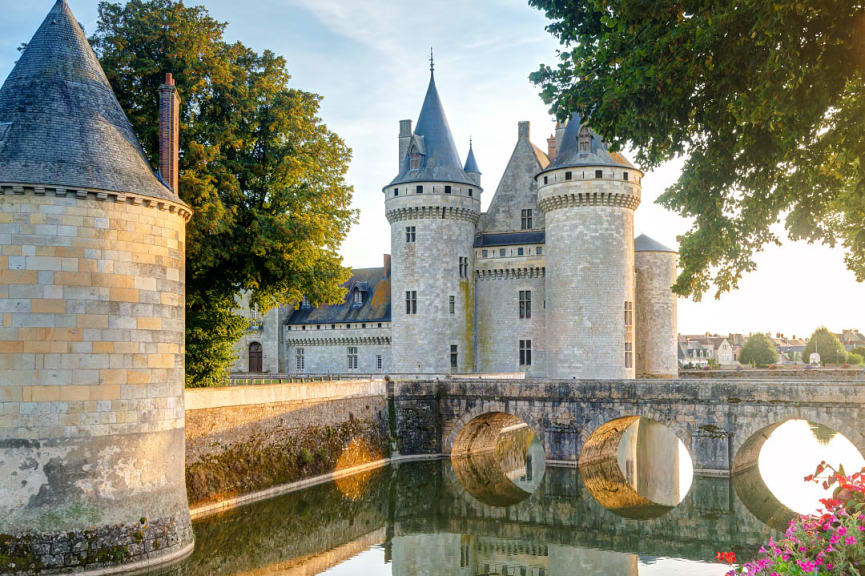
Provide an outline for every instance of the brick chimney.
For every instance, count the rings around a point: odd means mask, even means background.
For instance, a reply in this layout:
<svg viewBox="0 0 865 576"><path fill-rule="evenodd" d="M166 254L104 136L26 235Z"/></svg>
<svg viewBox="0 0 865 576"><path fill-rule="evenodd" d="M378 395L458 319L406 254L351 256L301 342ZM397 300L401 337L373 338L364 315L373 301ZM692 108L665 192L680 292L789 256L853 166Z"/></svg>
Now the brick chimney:
<svg viewBox="0 0 865 576"><path fill-rule="evenodd" d="M178 191L179 153L179 117L180 101L171 72L167 73L164 84L160 86L159 97L159 168L163 180L177 195Z"/></svg>
<svg viewBox="0 0 865 576"><path fill-rule="evenodd" d="M391 273L391 254L383 254L383 265L386 277L390 277Z"/></svg>
<svg viewBox="0 0 865 576"><path fill-rule="evenodd" d="M550 134L552 135L547 139L548 149L548 156L551 162L555 159L557 152L557 140L554 134Z"/></svg>

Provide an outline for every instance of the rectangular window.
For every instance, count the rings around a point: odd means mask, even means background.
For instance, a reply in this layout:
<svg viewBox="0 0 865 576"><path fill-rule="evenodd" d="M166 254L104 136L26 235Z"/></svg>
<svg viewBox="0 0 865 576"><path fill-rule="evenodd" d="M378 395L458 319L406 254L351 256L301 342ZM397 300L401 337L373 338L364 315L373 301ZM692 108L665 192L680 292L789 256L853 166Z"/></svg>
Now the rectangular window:
<svg viewBox="0 0 865 576"><path fill-rule="evenodd" d="M423 186L421 185L417 185L416 188L416 193L418 194L422 194L423 192Z"/></svg>
<svg viewBox="0 0 865 576"><path fill-rule="evenodd" d="M459 278L468 278L469 274L469 261L468 257L459 257Z"/></svg>
<svg viewBox="0 0 865 576"><path fill-rule="evenodd" d="M543 250L541 246L537 246L536 249L536 255L541 255L543 254Z"/></svg>
<svg viewBox="0 0 865 576"><path fill-rule="evenodd" d="M363 302L363 296L361 291L359 290L355 290L354 294L353 303L354 306L362 306Z"/></svg>
<svg viewBox="0 0 865 576"><path fill-rule="evenodd" d="M519 290L519 319L531 319L531 290Z"/></svg>
<svg viewBox="0 0 865 576"><path fill-rule="evenodd" d="M383 364L382 355L376 355L376 366L377 370L381 370L383 368Z"/></svg>
<svg viewBox="0 0 865 576"><path fill-rule="evenodd" d="M626 327L633 326L633 303L627 300L624 304L624 322Z"/></svg>
<svg viewBox="0 0 865 576"><path fill-rule="evenodd" d="M524 249L523 247L519 247L517 250L519 256L523 256L524 254Z"/></svg>
<svg viewBox="0 0 865 576"><path fill-rule="evenodd" d="M417 291L406 291L406 315L413 315L417 313Z"/></svg>
<svg viewBox="0 0 865 576"><path fill-rule="evenodd" d="M304 371L305 367L304 348L296 348L296 371Z"/></svg>
<svg viewBox="0 0 865 576"><path fill-rule="evenodd" d="M572 178L572 172L568 171L565 174L565 180L571 180Z"/></svg>
<svg viewBox="0 0 865 576"><path fill-rule="evenodd" d="M450 345L450 362L451 368L458 368L458 345Z"/></svg>
<svg viewBox="0 0 865 576"><path fill-rule="evenodd" d="M533 228L532 215L532 209L522 209L521 214L521 229L525 230L529 230Z"/></svg>
<svg viewBox="0 0 865 576"><path fill-rule="evenodd" d="M499 256L501 257L505 257L506 253L506 250L504 249L500 249L499 252Z"/></svg>
<svg viewBox="0 0 865 576"><path fill-rule="evenodd" d="M532 363L531 355L532 351L532 345L531 340L519 340L519 366L530 366Z"/></svg>
<svg viewBox="0 0 865 576"><path fill-rule="evenodd" d="M596 170L595 173L595 178L598 179L599 179L603 178L603 171L601 170Z"/></svg>
<svg viewBox="0 0 865 576"><path fill-rule="evenodd" d="M446 185L444 188L445 193L447 194L451 194L452 190L451 186L450 185Z"/></svg>
<svg viewBox="0 0 865 576"><path fill-rule="evenodd" d="M358 367L358 360L357 347L348 347L348 352L347 356L348 360L348 370L356 370Z"/></svg>
<svg viewBox="0 0 865 576"><path fill-rule="evenodd" d="M394 188L393 192L395 197L399 195L399 191L398 188Z"/></svg>
<svg viewBox="0 0 865 576"><path fill-rule="evenodd" d="M543 181L543 182L545 185L548 184L548 176L544 176Z"/></svg>
<svg viewBox="0 0 865 576"><path fill-rule="evenodd" d="M625 368L629 368L633 367L633 344L630 342L625 342Z"/></svg>
<svg viewBox="0 0 865 576"><path fill-rule="evenodd" d="M470 188L468 190L468 196L471 197L473 196L473 190L474 189Z"/></svg>
<svg viewBox="0 0 865 576"><path fill-rule="evenodd" d="M487 258L488 256L488 251L486 250L482 250L482 256L483 258Z"/></svg>
<svg viewBox="0 0 865 576"><path fill-rule="evenodd" d="M449 313L451 314L455 314L455 296L451 295L450 297L449 295Z"/></svg>
<svg viewBox="0 0 865 576"><path fill-rule="evenodd" d="M629 178L629 174L627 172L623 172L623 180L627 181Z"/></svg>
<svg viewBox="0 0 865 576"><path fill-rule="evenodd" d="M406 243L414 243L416 240L416 226L406 226Z"/></svg>

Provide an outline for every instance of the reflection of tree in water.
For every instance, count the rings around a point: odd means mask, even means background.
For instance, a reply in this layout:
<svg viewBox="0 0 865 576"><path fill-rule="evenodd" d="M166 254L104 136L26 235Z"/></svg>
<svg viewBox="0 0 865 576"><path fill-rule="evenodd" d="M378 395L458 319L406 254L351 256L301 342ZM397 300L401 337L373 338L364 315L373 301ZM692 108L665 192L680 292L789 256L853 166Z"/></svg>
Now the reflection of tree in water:
<svg viewBox="0 0 865 576"><path fill-rule="evenodd" d="M820 424L808 422L812 434L817 441L823 446L827 446L837 434L837 432L826 426Z"/></svg>
<svg viewBox="0 0 865 576"><path fill-rule="evenodd" d="M518 503L528 498L540 483L543 476L543 447L528 426L518 426L501 434L494 450L452 457L452 467L460 484L476 499L491 506L504 507Z"/></svg>

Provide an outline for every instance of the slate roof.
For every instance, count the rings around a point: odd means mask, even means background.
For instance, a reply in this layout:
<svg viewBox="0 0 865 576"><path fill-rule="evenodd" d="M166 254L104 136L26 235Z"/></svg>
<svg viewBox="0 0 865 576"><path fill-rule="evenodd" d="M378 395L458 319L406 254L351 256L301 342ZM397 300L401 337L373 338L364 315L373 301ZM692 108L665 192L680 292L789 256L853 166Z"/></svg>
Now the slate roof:
<svg viewBox="0 0 865 576"><path fill-rule="evenodd" d="M507 233L494 233L480 234L475 237L474 248L497 246L504 246L528 244L545 244L545 231L540 230L538 231L526 231Z"/></svg>
<svg viewBox="0 0 865 576"><path fill-rule="evenodd" d="M413 134L422 138L423 146L420 167L414 170L410 170L410 145L405 157L401 159L398 175L391 181L390 185L403 183L425 181L441 181L474 185L463 169L435 83L434 74L431 72L429 85L417 123Z"/></svg>
<svg viewBox="0 0 865 576"><path fill-rule="evenodd" d="M126 192L177 201L177 196L157 179L82 29L64 0L58 0L32 38L0 90L0 178L2 182Z"/></svg>
<svg viewBox="0 0 865 576"><path fill-rule="evenodd" d="M478 167L473 151L473 148L470 142L470 147L464 168L464 173L475 173L479 174L481 173Z"/></svg>
<svg viewBox="0 0 865 576"><path fill-rule="evenodd" d="M678 253L676 250L669 248L644 234L642 234L636 238L634 242L634 248L635 252L646 252L650 251L661 252Z"/></svg>
<svg viewBox="0 0 865 576"><path fill-rule="evenodd" d="M635 168L622 154L615 152L611 154L603 140L597 133L590 129L591 137L590 152L579 152L579 136L581 125L581 118L578 113L574 113L565 128L556 156L545 171L562 168L589 166L613 166L631 168Z"/></svg>
<svg viewBox="0 0 865 576"><path fill-rule="evenodd" d="M308 324L331 324L365 322L391 322L391 279L384 267L353 270L351 279L343 285L347 290L345 301L339 304L305 308L301 307L290 314L285 323L289 325ZM355 290L360 290L363 295L363 304L359 307L353 305Z"/></svg>

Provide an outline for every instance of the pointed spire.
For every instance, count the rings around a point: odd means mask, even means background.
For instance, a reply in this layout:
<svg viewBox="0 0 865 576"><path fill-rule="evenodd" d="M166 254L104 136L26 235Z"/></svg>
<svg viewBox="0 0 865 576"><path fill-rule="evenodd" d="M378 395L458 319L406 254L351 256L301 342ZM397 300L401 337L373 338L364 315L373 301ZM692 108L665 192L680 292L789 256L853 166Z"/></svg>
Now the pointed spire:
<svg viewBox="0 0 865 576"><path fill-rule="evenodd" d="M64 0L57 0L0 89L0 123L9 126L0 157L0 181L5 182L137 193L176 201L176 197L158 181L81 27Z"/></svg>
<svg viewBox="0 0 865 576"><path fill-rule="evenodd" d="M420 168L411 170L408 155L401 159L399 175L390 183L429 181L441 181L471 184L475 184L464 172L457 150L435 82L434 71L434 64L431 51L430 64L430 80L418 120L414 132L414 137L420 137L422 142L421 151L422 158Z"/></svg>
<svg viewBox="0 0 865 576"><path fill-rule="evenodd" d="M475 173L479 174L481 173L478 167L473 151L472 141L470 137L470 147L464 168L464 172L469 173Z"/></svg>

